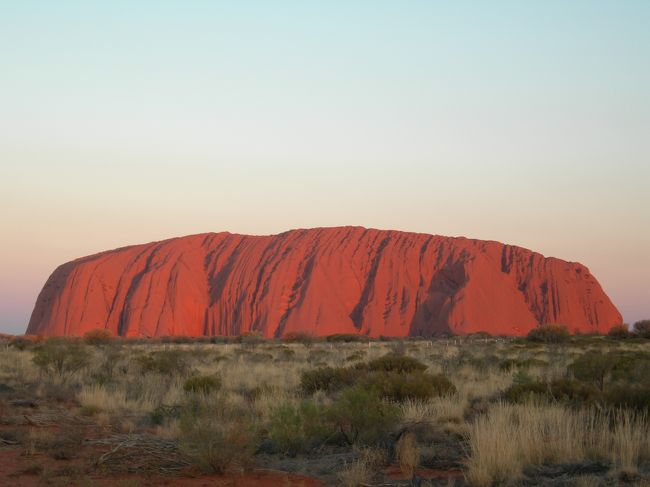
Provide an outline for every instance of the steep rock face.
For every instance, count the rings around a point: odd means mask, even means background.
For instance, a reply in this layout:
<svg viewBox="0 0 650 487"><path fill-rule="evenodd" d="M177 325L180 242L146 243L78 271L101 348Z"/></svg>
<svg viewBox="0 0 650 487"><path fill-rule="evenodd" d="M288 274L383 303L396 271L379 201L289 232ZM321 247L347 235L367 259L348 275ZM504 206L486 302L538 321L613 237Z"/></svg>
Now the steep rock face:
<svg viewBox="0 0 650 487"><path fill-rule="evenodd" d="M201 234L112 250L66 263L55 270L41 290L26 333L48 335L81 335L90 329L105 328L119 336L234 335L254 330L270 338L299 330L319 335L342 333L395 336L429 335L444 332L463 334L486 330L493 334L522 335L541 323L564 323L571 331L604 332L623 318L586 267L496 242L349 227L289 231L275 236L248 236L225 233Z"/></svg>

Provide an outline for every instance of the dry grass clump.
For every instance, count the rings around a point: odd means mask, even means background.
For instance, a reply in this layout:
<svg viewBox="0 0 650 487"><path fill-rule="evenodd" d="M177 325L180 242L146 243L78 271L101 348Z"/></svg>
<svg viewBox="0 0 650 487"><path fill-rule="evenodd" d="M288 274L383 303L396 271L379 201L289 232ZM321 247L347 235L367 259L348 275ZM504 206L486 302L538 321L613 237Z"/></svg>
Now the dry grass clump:
<svg viewBox="0 0 650 487"><path fill-rule="evenodd" d="M459 423L463 422L463 416L466 405L466 399L456 394L452 395L436 397L425 401L414 400L410 399L400 403L401 422L406 425L420 423Z"/></svg>
<svg viewBox="0 0 650 487"><path fill-rule="evenodd" d="M34 364L32 359L33 355L31 351L27 350L20 350L13 348L6 347L0 354L0 381L6 383L12 384L30 382L36 381L39 375L38 367Z"/></svg>
<svg viewBox="0 0 650 487"><path fill-rule="evenodd" d="M471 453L467 466L467 476L471 483L479 486L492 485L498 482L520 478L524 466L546 463L561 463L591 459L607 459L620 471L634 472L641 461L650 458L650 431L646 416L628 411L619 411L611 414L587 410L574 411L558 405L512 405L500 403L491 408L485 416L478 418L472 426L469 438Z"/></svg>
<svg viewBox="0 0 650 487"><path fill-rule="evenodd" d="M113 413L123 411L130 411L144 413L151 411L155 408L155 403L146 397L141 397L137 399L129 399L125 390L121 389L110 389L101 385L93 384L95 385L83 386L77 396L81 406L90 410L104 411Z"/></svg>
<svg viewBox="0 0 650 487"><path fill-rule="evenodd" d="M416 469L419 463L420 458L420 454L415 434L411 432L406 432L401 436L396 445L396 459L402 473L410 478L414 475Z"/></svg>
<svg viewBox="0 0 650 487"><path fill-rule="evenodd" d="M345 464L344 468L339 472L338 477L341 485L347 487L355 487L367 485L371 482L380 469L386 462L386 455L383 450L372 448L357 449L358 458L350 462Z"/></svg>
<svg viewBox="0 0 650 487"><path fill-rule="evenodd" d="M628 472L632 473L637 471L637 466L643 461L650 459L650 425L647 414L643 413L636 414L632 412L624 410L619 410L611 416L614 423L614 427L608 439L608 448L610 459L619 471Z"/></svg>
<svg viewBox="0 0 650 487"><path fill-rule="evenodd" d="M259 443L259 434L257 430L257 426L248 412L220 397L195 397L181 418L179 439L181 451L191 458L206 471L221 473L233 468L244 469L249 465Z"/></svg>

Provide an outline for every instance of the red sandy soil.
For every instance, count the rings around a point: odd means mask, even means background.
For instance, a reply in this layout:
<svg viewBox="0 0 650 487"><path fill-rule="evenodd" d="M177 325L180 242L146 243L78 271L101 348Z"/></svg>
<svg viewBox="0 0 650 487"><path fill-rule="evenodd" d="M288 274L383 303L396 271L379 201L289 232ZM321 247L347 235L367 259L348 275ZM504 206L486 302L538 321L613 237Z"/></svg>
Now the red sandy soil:
<svg viewBox="0 0 650 487"><path fill-rule="evenodd" d="M57 460L44 453L38 452L34 454L26 455L24 445L12 445L8 446L0 446L0 487L8 486L23 487L39 487L44 485L61 486L112 486L121 485L125 486L136 485L143 487L165 486L172 487L180 486L195 487L211 486L234 487L249 487L253 486L268 487L282 486L287 487L320 487L324 485L321 481L312 478L271 471L257 471L219 475L202 475L189 472L175 476L150 475L98 473L88 467L107 449L85 446L81 447L75 458L68 460ZM1 428L0 435L6 428Z"/></svg>
<svg viewBox="0 0 650 487"><path fill-rule="evenodd" d="M319 336L340 333L355 333L373 336L411 336L450 332L460 334L485 331L495 335L523 335L541 323L562 323L572 331L606 333L611 326L622 322L621 315L585 266L496 242L349 227L289 231L275 236L249 236L226 233L202 234L118 249L75 260L57 268L48 280L38 298L26 333L40 335L79 335L96 328L107 328L113 335L154 337L165 336L237 335L253 331L270 338L292 332L304 332Z"/></svg>

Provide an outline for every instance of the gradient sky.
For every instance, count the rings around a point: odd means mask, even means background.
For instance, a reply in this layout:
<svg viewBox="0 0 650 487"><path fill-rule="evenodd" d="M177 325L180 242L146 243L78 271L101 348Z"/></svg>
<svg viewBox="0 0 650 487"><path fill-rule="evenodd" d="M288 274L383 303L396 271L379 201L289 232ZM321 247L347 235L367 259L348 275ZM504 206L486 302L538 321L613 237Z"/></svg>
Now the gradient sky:
<svg viewBox="0 0 650 487"><path fill-rule="evenodd" d="M133 1L87 2L21 0L0 2L0 331L23 332L41 286L57 265L76 257L119 246L208 231L268 234L298 227L357 225L497 240L588 265L629 322L650 316L650 3L646 1L351 1Z"/></svg>

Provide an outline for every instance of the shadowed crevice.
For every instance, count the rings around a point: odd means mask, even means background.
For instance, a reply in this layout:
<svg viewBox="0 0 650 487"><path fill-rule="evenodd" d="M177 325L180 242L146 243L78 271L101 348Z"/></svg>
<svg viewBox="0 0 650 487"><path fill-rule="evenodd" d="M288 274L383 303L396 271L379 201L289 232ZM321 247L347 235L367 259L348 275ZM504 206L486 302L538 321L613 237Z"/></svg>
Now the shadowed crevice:
<svg viewBox="0 0 650 487"><path fill-rule="evenodd" d="M349 316L353 323L356 329L360 330L363 325L363 314L371 296L374 288L378 267L384 251L390 240L389 235L380 242L372 262L371 267L365 282L359 301Z"/></svg>

